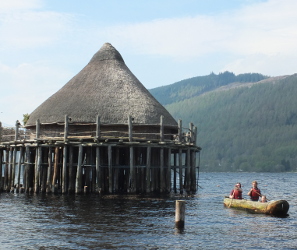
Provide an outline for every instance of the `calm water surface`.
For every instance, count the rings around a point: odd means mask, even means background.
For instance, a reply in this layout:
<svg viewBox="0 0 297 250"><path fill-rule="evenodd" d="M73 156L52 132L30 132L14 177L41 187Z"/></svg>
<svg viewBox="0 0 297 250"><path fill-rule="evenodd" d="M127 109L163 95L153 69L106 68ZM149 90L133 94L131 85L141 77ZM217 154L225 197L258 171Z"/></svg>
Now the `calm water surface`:
<svg viewBox="0 0 297 250"><path fill-rule="evenodd" d="M199 183L201 187L195 197L177 197L165 198L131 197L123 199L116 197L100 197L96 195L35 195L0 193L0 199L1 210L0 215L1 224L0 229L0 249L173 249L297 249L297 200L296 196L297 186L297 173L201 173ZM244 211L224 208L223 203L223 195L228 195L235 183L239 181L243 184L245 197L254 179L258 181L262 194L266 194L268 199L285 199L290 203L289 216L285 218L280 218L248 213ZM186 199L186 216L185 229L181 232L174 228L175 204L175 199Z"/></svg>

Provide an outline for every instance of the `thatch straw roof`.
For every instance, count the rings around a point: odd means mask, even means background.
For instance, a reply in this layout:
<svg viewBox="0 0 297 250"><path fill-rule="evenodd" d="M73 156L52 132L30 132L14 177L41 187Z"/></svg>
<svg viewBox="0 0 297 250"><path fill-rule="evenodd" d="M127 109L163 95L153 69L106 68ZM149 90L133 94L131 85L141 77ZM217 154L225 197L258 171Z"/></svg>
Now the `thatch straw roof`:
<svg viewBox="0 0 297 250"><path fill-rule="evenodd" d="M69 115L74 123L86 123L95 122L97 113L100 117L101 124L127 124L128 114L134 118L134 123L151 125L160 123L160 115L164 115L164 125L171 126L176 126L177 124L173 117L169 113L149 92L133 74L126 65L120 53L109 43L105 43L84 68L57 92L50 97L32 112L26 126L34 126L38 118L41 123L47 123L51 124L64 122L65 114Z"/></svg>

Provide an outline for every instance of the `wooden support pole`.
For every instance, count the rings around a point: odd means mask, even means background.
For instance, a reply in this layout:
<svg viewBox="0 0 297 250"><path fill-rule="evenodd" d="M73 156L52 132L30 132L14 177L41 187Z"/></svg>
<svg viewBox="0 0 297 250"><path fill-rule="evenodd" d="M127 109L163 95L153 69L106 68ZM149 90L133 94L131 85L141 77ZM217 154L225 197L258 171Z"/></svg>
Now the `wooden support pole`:
<svg viewBox="0 0 297 250"><path fill-rule="evenodd" d="M128 127L129 141L132 142L133 140L133 126L132 121L135 119L133 118L129 115L128 118Z"/></svg>
<svg viewBox="0 0 297 250"><path fill-rule="evenodd" d="M36 121L36 139L39 139L40 137L40 121L38 118Z"/></svg>
<svg viewBox="0 0 297 250"><path fill-rule="evenodd" d="M190 123L189 124L189 132L190 132L188 141L192 143L193 143L194 139L193 141L194 130L194 126L192 122Z"/></svg>
<svg viewBox="0 0 297 250"><path fill-rule="evenodd" d="M30 150L29 146L26 146L26 156L25 173L24 177L25 181L24 186L25 189L25 193L28 193L29 191L30 180L29 182L30 175L30 161L31 159L30 154Z"/></svg>
<svg viewBox="0 0 297 250"><path fill-rule="evenodd" d="M101 134L100 127L100 117L98 114L96 117L96 138L97 140L100 139L100 132Z"/></svg>
<svg viewBox="0 0 297 250"><path fill-rule="evenodd" d="M130 148L130 179L129 177L130 181L130 191L131 193L135 193L136 192L136 188L135 175L134 158L134 149L131 145Z"/></svg>
<svg viewBox="0 0 297 250"><path fill-rule="evenodd" d="M173 185L174 191L174 193L177 193L177 188L176 186L177 182L176 184L177 178L177 169L176 171L177 163L177 153L174 153L174 170L173 174L174 172L174 178L173 176L174 180L173 179L174 183Z"/></svg>
<svg viewBox="0 0 297 250"><path fill-rule="evenodd" d="M108 147L108 177L109 183L108 181L109 185L109 193L112 193L113 191L113 175L112 171L113 173L112 164L112 148L110 144Z"/></svg>
<svg viewBox="0 0 297 250"><path fill-rule="evenodd" d="M196 147L197 143L197 128L195 125L193 135L193 142Z"/></svg>
<svg viewBox="0 0 297 250"><path fill-rule="evenodd" d="M23 148L21 145L20 149L18 161L18 165L17 180L17 189L19 192L21 187L20 184L20 176L22 164L20 163L22 163L23 155Z"/></svg>
<svg viewBox="0 0 297 250"><path fill-rule="evenodd" d="M119 190L119 161L120 156L119 147L116 147L115 150L115 164L116 168L114 170L114 190L116 194Z"/></svg>
<svg viewBox="0 0 297 250"><path fill-rule="evenodd" d="M179 152L179 182L180 190L180 194L183 194L183 180L182 165L182 150L180 147Z"/></svg>
<svg viewBox="0 0 297 250"><path fill-rule="evenodd" d="M190 192L190 187L191 181L190 183L191 179L190 177L191 169L191 159L190 148L187 149L186 160L186 182L185 180L186 184L186 188L187 192Z"/></svg>
<svg viewBox="0 0 297 250"><path fill-rule="evenodd" d="M52 172L53 168L52 159L52 147L49 147L48 156L48 163L47 176L46 193L48 193L52 192L52 180L51 182L53 174Z"/></svg>
<svg viewBox="0 0 297 250"><path fill-rule="evenodd" d="M160 117L160 141L163 142L164 140L164 117L162 114Z"/></svg>
<svg viewBox="0 0 297 250"><path fill-rule="evenodd" d="M17 153L17 147L14 147L13 150L13 158L11 167L12 171L11 185L11 189L13 189L14 188L15 180L16 163Z"/></svg>
<svg viewBox="0 0 297 250"><path fill-rule="evenodd" d="M73 146L69 146L69 171L68 169L69 174L69 178L68 183L69 183L68 190L69 193L74 193L75 191L75 174L74 176L75 171L73 170L75 170L73 164Z"/></svg>
<svg viewBox="0 0 297 250"><path fill-rule="evenodd" d="M6 148L5 153L5 160L4 175L4 190L7 191L9 179L9 150L10 149Z"/></svg>
<svg viewBox="0 0 297 250"><path fill-rule="evenodd" d="M68 115L65 115L64 128L64 141L67 141L69 130L69 119Z"/></svg>
<svg viewBox="0 0 297 250"><path fill-rule="evenodd" d="M76 181L76 188L75 192L77 193L81 193L82 191L82 168L83 148L82 144L79 145L78 160L77 170Z"/></svg>
<svg viewBox="0 0 297 250"><path fill-rule="evenodd" d="M196 188L196 153L193 149L191 152L191 190L192 192L196 192L197 191Z"/></svg>
<svg viewBox="0 0 297 250"><path fill-rule="evenodd" d="M63 150L63 158L62 175L62 192L63 194L67 193L67 150L68 152L67 147L67 145L64 145ZM67 139L66 137L65 141ZM65 120L66 122L66 117Z"/></svg>
<svg viewBox="0 0 297 250"><path fill-rule="evenodd" d="M175 218L175 224L176 228L181 229L183 229L185 225L185 201L183 200L176 200Z"/></svg>
<svg viewBox="0 0 297 250"><path fill-rule="evenodd" d="M164 147L160 148L160 183L159 188L160 186L160 192L163 193L164 193L165 189L165 184L166 184L164 176L164 148L162 148Z"/></svg>
<svg viewBox="0 0 297 250"><path fill-rule="evenodd" d="M150 193L151 191L151 146L148 146L147 149L146 167L146 193Z"/></svg>
<svg viewBox="0 0 297 250"><path fill-rule="evenodd" d="M178 121L178 142L182 142L183 138L182 137L182 121L180 118Z"/></svg>
<svg viewBox="0 0 297 250"><path fill-rule="evenodd" d="M12 178L13 162L13 149L14 148L10 147L9 154L9 165L8 180L8 184L7 191L11 191L10 190L12 186Z"/></svg>
<svg viewBox="0 0 297 250"><path fill-rule="evenodd" d="M42 148L38 146L37 148L36 146L35 164L34 181L34 193L39 193L40 179L41 162L42 158Z"/></svg>
<svg viewBox="0 0 297 250"><path fill-rule="evenodd" d="M3 151L4 150L0 149L0 193L3 189L3 181L2 172L3 158L4 154L3 156ZM1 130L0 132L0 141L1 139ZM0 123L0 131L1 129L1 121Z"/></svg>
<svg viewBox="0 0 297 250"><path fill-rule="evenodd" d="M170 193L171 189L171 148L168 148L168 152L167 165L167 172L166 176L167 184L166 183L167 189L167 193Z"/></svg>
<svg viewBox="0 0 297 250"><path fill-rule="evenodd" d="M101 178L100 161L100 149L98 145L96 148L96 186L97 192L101 193L102 184L101 182Z"/></svg>
<svg viewBox="0 0 297 250"><path fill-rule="evenodd" d="M52 188L54 193L56 193L58 188L57 179L58 181L59 171L59 147L55 147L54 162L54 167L52 183Z"/></svg>
<svg viewBox="0 0 297 250"><path fill-rule="evenodd" d="M18 139L19 135L19 129L20 123L17 119L15 126L15 140L16 142L19 138Z"/></svg>

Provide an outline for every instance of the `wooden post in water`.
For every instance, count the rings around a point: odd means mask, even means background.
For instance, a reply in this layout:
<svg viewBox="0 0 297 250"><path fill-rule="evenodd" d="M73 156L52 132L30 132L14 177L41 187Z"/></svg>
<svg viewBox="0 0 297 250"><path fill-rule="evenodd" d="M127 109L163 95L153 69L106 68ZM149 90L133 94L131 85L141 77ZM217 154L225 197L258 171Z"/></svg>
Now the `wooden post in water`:
<svg viewBox="0 0 297 250"><path fill-rule="evenodd" d="M135 193L136 191L135 179L135 175L134 158L134 150L133 146L131 146L129 147L130 151L130 191L131 193Z"/></svg>
<svg viewBox="0 0 297 250"><path fill-rule="evenodd" d="M17 179L17 191L20 191L21 186L20 185L20 178L21 168L22 164L21 164L23 157L23 148L21 145L20 150L18 162L18 166Z"/></svg>
<svg viewBox="0 0 297 250"><path fill-rule="evenodd" d="M98 145L96 148L96 186L97 192L101 192L102 185L101 180L100 159L100 149Z"/></svg>
<svg viewBox="0 0 297 250"><path fill-rule="evenodd" d="M179 182L180 190L180 194L183 194L183 182L182 167L182 150L180 147L179 152Z"/></svg>
<svg viewBox="0 0 297 250"><path fill-rule="evenodd" d="M160 149L160 186L159 184L160 192L163 193L164 193L165 189L165 183L166 185L164 178L165 180L164 175L164 149L162 146Z"/></svg>
<svg viewBox="0 0 297 250"><path fill-rule="evenodd" d="M3 189L3 181L2 172L3 156L3 151L4 150L0 149L0 193ZM0 132L0 141L1 139L1 130ZM1 129L1 121L0 123L0 131Z"/></svg>
<svg viewBox="0 0 297 250"><path fill-rule="evenodd" d="M40 182L40 174L42 159L42 148L39 146L36 147L36 152L35 169L34 188L34 192L37 193L39 192Z"/></svg>
<svg viewBox="0 0 297 250"><path fill-rule="evenodd" d="M24 177L25 181L24 186L25 189L25 193L29 193L29 189L30 181L29 183L30 171L30 149L28 145L26 145L26 157L25 172Z"/></svg>
<svg viewBox="0 0 297 250"><path fill-rule="evenodd" d="M15 190L14 189L15 175L16 164L17 152L17 147L14 147L13 150L13 159L11 169L12 167L12 171L11 186L11 191Z"/></svg>
<svg viewBox="0 0 297 250"><path fill-rule="evenodd" d="M167 187L167 193L170 193L171 189L171 148L168 148L168 152L167 165L167 172L166 176L167 184L166 183Z"/></svg>
<svg viewBox="0 0 297 250"><path fill-rule="evenodd" d="M147 149L146 167L146 193L150 193L151 191L151 146L148 146Z"/></svg>
<svg viewBox="0 0 297 250"><path fill-rule="evenodd" d="M181 229L183 229L185 224L185 201L183 200L176 200L175 218L175 224L176 228Z"/></svg>
<svg viewBox="0 0 297 250"><path fill-rule="evenodd" d="M77 167L76 184L75 192L77 193L81 193L82 191L82 163L83 151L83 147L81 143L79 146L78 160Z"/></svg>
<svg viewBox="0 0 297 250"><path fill-rule="evenodd" d="M52 185L53 193L56 193L58 191L57 178L58 180L59 170L59 147L57 146L55 147L54 160L54 169L53 174Z"/></svg>
<svg viewBox="0 0 297 250"><path fill-rule="evenodd" d="M67 193L67 146L68 145L64 144L63 151L63 158L62 175L62 192L63 194Z"/></svg>
<svg viewBox="0 0 297 250"><path fill-rule="evenodd" d="M186 179L185 184L187 192L191 191L190 190L190 175L191 171L190 173L191 167L191 159L190 148L188 148L186 154Z"/></svg>
<svg viewBox="0 0 297 250"><path fill-rule="evenodd" d="M73 154L74 156L73 151L73 146L69 146L69 167L68 171L69 175L68 186L68 192L70 193L74 193L75 191L75 178L74 174L75 170L73 166Z"/></svg>
<svg viewBox="0 0 297 250"><path fill-rule="evenodd" d="M109 183L108 181L109 185L109 193L112 193L113 191L113 176L112 161L112 148L110 144L108 147L108 177Z"/></svg>
<svg viewBox="0 0 297 250"><path fill-rule="evenodd" d="M48 163L47 176L46 193L48 193L52 192L52 180L51 182L53 174L52 173L52 147L49 147L48 156Z"/></svg>

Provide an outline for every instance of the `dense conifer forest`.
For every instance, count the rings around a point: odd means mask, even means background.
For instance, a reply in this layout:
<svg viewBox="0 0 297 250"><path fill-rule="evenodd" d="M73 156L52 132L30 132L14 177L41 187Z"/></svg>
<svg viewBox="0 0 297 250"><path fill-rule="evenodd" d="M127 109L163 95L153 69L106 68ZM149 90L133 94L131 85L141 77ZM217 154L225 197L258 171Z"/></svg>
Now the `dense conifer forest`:
<svg viewBox="0 0 297 250"><path fill-rule="evenodd" d="M226 72L218 75L213 74L203 77L196 77L167 86L152 89L151 93L163 104L176 119L182 119L186 127L192 121L198 128L198 145L202 147L200 166L202 171L241 171L272 172L297 171L297 75L269 78L260 74L244 74L236 76L232 73Z"/></svg>

